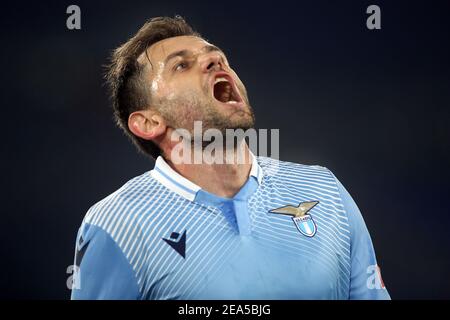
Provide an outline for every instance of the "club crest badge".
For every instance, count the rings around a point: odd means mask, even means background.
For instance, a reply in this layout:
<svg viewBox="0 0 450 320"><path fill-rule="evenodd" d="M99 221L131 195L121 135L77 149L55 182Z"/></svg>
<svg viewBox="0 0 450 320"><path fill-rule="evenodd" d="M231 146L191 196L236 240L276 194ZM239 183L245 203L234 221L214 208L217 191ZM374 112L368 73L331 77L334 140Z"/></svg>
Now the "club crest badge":
<svg viewBox="0 0 450 320"><path fill-rule="evenodd" d="M289 205L268 211L271 213L280 214L291 216L294 223L299 232L304 235L308 237L312 237L316 234L317 230L317 226L312 217L308 212L315 206L320 202L318 201L310 201L306 202L302 202L297 206Z"/></svg>

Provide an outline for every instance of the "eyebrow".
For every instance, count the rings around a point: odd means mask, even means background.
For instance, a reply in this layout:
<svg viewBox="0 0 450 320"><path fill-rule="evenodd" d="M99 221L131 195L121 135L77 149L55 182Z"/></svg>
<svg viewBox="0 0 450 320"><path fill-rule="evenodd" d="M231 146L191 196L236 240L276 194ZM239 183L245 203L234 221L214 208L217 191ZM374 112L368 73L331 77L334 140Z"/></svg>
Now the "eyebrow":
<svg viewBox="0 0 450 320"><path fill-rule="evenodd" d="M165 58L164 63L165 65L172 59L176 57L184 57L188 56L191 52L192 51L188 50L185 49L183 50L176 51L170 54ZM221 53L225 56L224 52L218 47L214 45L206 45L200 50L207 53L216 51Z"/></svg>

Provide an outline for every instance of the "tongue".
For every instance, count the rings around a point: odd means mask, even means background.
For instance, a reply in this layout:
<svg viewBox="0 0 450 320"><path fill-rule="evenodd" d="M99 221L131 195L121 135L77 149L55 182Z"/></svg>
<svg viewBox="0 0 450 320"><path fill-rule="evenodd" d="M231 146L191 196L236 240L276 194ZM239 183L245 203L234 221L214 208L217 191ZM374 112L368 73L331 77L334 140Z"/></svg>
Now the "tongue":
<svg viewBox="0 0 450 320"><path fill-rule="evenodd" d="M230 85L226 82L218 82L214 87L214 95L216 99L220 101L225 103L229 101L231 98L231 89Z"/></svg>
<svg viewBox="0 0 450 320"><path fill-rule="evenodd" d="M224 91L221 95L219 100L222 102L226 102L230 101L231 97L231 95L229 93L225 92Z"/></svg>

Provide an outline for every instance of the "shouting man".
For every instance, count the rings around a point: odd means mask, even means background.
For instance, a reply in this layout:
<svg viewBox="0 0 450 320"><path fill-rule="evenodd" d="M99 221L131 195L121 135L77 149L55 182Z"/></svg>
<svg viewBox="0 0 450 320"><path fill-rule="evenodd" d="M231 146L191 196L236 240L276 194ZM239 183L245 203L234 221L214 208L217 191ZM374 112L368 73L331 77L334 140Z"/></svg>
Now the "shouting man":
<svg viewBox="0 0 450 320"><path fill-rule="evenodd" d="M351 196L332 173L324 167L301 165L253 155L244 138L232 145L231 158L216 150L214 154L217 161L194 161L194 153L208 148L204 141L196 143L195 123L201 121L202 130L215 130L225 135L228 130L251 130L254 126L254 115L244 85L232 68L223 51L200 36L179 16L174 18L160 17L151 19L129 40L114 51L107 75L116 121L140 151L157 160L154 169L136 177L89 209L78 232L76 244L74 285L72 299L390 299L382 281L371 240L363 219Z"/></svg>

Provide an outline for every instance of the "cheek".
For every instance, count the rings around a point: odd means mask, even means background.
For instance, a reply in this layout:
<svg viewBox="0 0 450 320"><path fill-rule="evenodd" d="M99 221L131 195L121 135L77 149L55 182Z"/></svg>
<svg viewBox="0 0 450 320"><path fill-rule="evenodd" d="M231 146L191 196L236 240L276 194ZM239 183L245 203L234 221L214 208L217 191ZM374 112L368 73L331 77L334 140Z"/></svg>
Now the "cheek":
<svg viewBox="0 0 450 320"><path fill-rule="evenodd" d="M167 100L175 100L177 96L176 93L177 91L174 86L167 83L161 79L156 79L152 82L151 87L151 95L155 98L160 101Z"/></svg>
<svg viewBox="0 0 450 320"><path fill-rule="evenodd" d="M177 96L174 90L172 89L168 90L166 92L165 98L170 101L176 100L177 98Z"/></svg>
<svg viewBox="0 0 450 320"><path fill-rule="evenodd" d="M164 95L163 97L167 100L174 101L178 100L180 102L193 103L198 100L202 98L203 93L198 87L193 84L195 83L191 80L189 81L183 81L165 84L160 93Z"/></svg>
<svg viewBox="0 0 450 320"><path fill-rule="evenodd" d="M163 72L164 68L164 65L160 63L157 73L154 76L151 82L150 88L152 97L153 97L160 101L165 100L172 100L176 98L176 84L168 82L167 76L165 76Z"/></svg>
<svg viewBox="0 0 450 320"><path fill-rule="evenodd" d="M194 104L198 101L203 99L205 93L194 78L187 74L183 75L179 75L176 79L167 80L163 75L156 75L151 82L151 94L156 100L162 103L164 102L181 103L189 105Z"/></svg>

